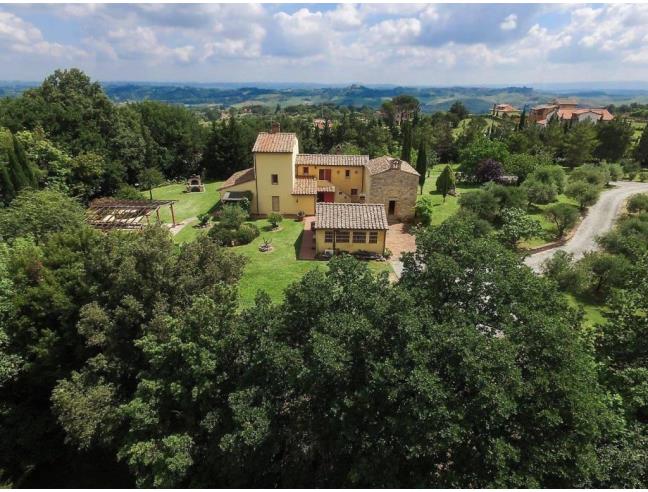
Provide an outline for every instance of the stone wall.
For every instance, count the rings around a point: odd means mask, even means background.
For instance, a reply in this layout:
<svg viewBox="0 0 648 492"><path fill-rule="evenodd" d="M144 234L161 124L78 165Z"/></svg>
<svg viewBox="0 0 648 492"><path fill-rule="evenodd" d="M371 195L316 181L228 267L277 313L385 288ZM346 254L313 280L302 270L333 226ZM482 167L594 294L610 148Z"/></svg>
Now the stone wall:
<svg viewBox="0 0 648 492"><path fill-rule="evenodd" d="M394 169L370 176L370 185L366 203L380 203L384 204L386 213L388 213L388 205L390 200L396 200L396 205L395 214L388 217L389 222L406 221L412 220L415 212L414 209L417 197L418 189L418 176L404 171Z"/></svg>

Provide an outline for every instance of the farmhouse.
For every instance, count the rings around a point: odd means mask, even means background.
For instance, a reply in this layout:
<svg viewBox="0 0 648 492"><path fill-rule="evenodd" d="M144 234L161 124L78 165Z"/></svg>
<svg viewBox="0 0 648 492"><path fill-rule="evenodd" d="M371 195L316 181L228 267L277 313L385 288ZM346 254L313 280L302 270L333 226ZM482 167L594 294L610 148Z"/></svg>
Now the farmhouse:
<svg viewBox="0 0 648 492"><path fill-rule="evenodd" d="M520 112L518 109L509 104L503 103L501 104L495 104L492 111L493 116L502 117L509 116L507 117L519 116Z"/></svg>
<svg viewBox="0 0 648 492"><path fill-rule="evenodd" d="M572 99L556 99L550 104L545 104L536 106L531 109L528 121L537 123L538 125L545 126L552 118L556 118L560 121L565 121L578 122L589 121L596 124L600 121L611 121L614 117L606 108L579 108L576 100Z"/></svg>
<svg viewBox="0 0 648 492"><path fill-rule="evenodd" d="M413 219L419 174L408 162L386 156L372 159L365 155L315 154L299 154L298 149L298 139L294 133L281 133L278 124L274 123L271 132L259 134L253 147L253 167L238 172L229 177L219 189L223 192L247 192L251 197L251 213L260 216L266 216L274 212L290 216L301 214L315 216L318 203L380 204L384 209L387 219L392 222L405 221Z"/></svg>

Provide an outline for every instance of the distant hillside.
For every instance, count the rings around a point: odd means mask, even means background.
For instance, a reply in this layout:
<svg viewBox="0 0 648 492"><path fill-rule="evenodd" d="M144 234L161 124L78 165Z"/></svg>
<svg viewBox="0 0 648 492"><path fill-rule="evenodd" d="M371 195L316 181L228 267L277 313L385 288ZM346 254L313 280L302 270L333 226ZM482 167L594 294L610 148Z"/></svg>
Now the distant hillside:
<svg viewBox="0 0 648 492"><path fill-rule="evenodd" d="M242 87L232 84L194 84L111 82L103 84L108 96L117 102L153 100L186 105L217 105L225 107L259 104L274 108L278 104L284 107L303 104L314 105L329 103L345 106L377 108L386 100L403 93L413 95L419 99L424 113L448 109L454 101L461 100L472 113L488 113L495 103L505 102L521 108L525 105L532 105L548 101L557 96L575 96L583 105L604 106L610 104L618 105L633 102L648 103L648 91L642 90L590 88L575 88L570 92L563 90L538 90L528 87L404 87L352 85L347 87L333 86L318 87L301 84L285 84ZM14 96L37 83L11 82L0 82L0 96Z"/></svg>

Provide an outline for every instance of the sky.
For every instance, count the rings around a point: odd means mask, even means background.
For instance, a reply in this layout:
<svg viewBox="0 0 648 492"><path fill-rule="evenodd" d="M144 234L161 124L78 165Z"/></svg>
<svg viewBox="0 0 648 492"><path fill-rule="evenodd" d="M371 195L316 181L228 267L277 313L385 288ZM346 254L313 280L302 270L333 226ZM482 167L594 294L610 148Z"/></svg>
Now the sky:
<svg viewBox="0 0 648 492"><path fill-rule="evenodd" d="M648 81L648 4L344 4L0 4L0 80L40 81L56 68L80 67L93 78L104 81L245 82L304 82L324 84L362 83L430 86L449 85L527 84L602 81Z"/></svg>

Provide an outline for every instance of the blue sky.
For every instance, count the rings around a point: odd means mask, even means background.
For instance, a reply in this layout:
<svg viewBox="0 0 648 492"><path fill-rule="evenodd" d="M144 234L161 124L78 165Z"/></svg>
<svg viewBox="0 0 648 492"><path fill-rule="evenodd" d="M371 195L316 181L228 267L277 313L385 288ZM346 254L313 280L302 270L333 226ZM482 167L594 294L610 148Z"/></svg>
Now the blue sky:
<svg viewBox="0 0 648 492"><path fill-rule="evenodd" d="M196 4L0 4L0 80L39 80L59 67L79 67L98 80L217 82L288 82L432 85L466 85L609 81L648 81L648 5L629 4Z"/></svg>

